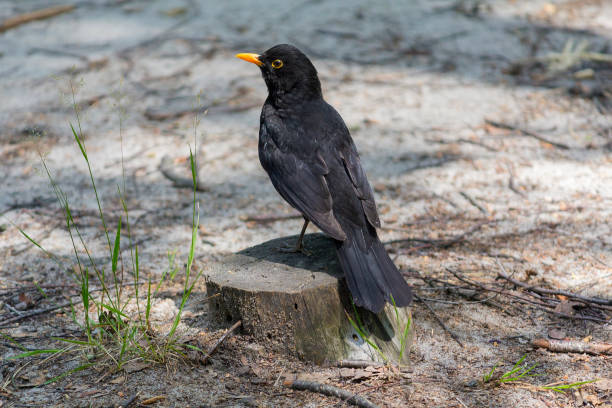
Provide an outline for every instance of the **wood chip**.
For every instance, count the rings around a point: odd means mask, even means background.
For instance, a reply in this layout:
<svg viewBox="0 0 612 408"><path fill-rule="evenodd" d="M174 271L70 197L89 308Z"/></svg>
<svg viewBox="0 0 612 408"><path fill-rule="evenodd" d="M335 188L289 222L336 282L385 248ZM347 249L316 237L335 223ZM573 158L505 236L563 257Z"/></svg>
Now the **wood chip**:
<svg viewBox="0 0 612 408"><path fill-rule="evenodd" d="M155 403L161 401L165 400L167 398L165 396L159 395L160 396L155 396L142 401L142 402L139 403L142 405L150 405Z"/></svg>

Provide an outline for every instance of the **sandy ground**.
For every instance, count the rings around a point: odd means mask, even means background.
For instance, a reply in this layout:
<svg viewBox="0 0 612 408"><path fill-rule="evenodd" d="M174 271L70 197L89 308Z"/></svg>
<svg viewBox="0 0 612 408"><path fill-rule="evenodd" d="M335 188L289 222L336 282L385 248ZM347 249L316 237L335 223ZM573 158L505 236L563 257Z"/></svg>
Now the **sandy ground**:
<svg viewBox="0 0 612 408"><path fill-rule="evenodd" d="M140 400L160 394L166 397L154 406L343 406L336 398L286 390L278 379L294 373L308 373L319 380L359 392L384 407L545 407L612 406L612 360L608 357L533 350L529 340L555 333L576 340L612 342L611 324L565 319L499 296L492 305L427 287L419 276L456 282L446 268L458 270L469 279L492 284L501 268L528 283L610 299L612 295L612 65L585 61L566 70L537 62L570 46L608 55L612 52L612 3L606 0L530 1L275 1L115 1L77 1L75 11L0 32L0 279L3 321L15 315L21 288L34 283L70 283L70 275L26 241L17 228L21 228L59 258L75 261L61 212L41 166L39 152L67 196L96 260L105 263L105 245L87 170L68 126L77 123L70 101L75 88L86 145L108 221L115 226L121 211L116 188L125 182L134 236L139 243L142 273L158 275L166 268L168 250L184 260L190 236L191 191L175 187L159 170L163 159L185 176L189 146L197 146L202 190L198 195L201 225L195 266L201 267L225 254L298 231L301 221L244 222L244 216L291 214L271 185L257 160L257 118L267 91L255 67L232 57L237 52L260 52L281 41L295 44L312 57L322 80L325 97L343 116L359 148L385 224L380 237L388 242L405 238L460 239L445 247L409 241L390 243L388 248L419 293L465 346L460 348L422 303L415 303L416 338L409 378L377 373L363 378L272 354L243 334L227 340L207 367L188 363L107 376L92 369L45 387L18 386L9 379L23 362L2 360L0 406L114 406L138 392ZM2 328L3 333L29 347L56 347L51 337L76 332L68 317L54 312ZM507 371L524 353L540 375L518 385L490 386L476 383L497 361ZM0 20L59 2L0 2ZM533 385L598 379L604 380L564 394L534 389ZM200 287L190 305L192 316L186 324L206 329L204 295ZM57 372L36 361L26 371L26 383ZM538 138L490 124L487 119L535 132ZM62 294L50 291L54 298L23 305L27 309L45 307ZM0 346L4 359L19 352L5 340ZM177 299L178 283L157 300ZM203 113L194 130L194 111Z"/></svg>

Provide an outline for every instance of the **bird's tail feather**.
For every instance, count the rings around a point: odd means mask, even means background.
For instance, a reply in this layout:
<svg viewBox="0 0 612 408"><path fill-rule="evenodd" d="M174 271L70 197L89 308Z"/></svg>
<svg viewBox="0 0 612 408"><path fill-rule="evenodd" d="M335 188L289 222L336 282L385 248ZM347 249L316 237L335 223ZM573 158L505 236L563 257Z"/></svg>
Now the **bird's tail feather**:
<svg viewBox="0 0 612 408"><path fill-rule="evenodd" d="M378 238L374 228L369 228L367 232L362 229L356 229L348 233L346 241L337 241L337 250L340 263L346 277L347 284L356 305L377 313L381 311L384 306L385 302L394 303L399 307L408 306L412 299L412 291L390 258L383 245Z"/></svg>

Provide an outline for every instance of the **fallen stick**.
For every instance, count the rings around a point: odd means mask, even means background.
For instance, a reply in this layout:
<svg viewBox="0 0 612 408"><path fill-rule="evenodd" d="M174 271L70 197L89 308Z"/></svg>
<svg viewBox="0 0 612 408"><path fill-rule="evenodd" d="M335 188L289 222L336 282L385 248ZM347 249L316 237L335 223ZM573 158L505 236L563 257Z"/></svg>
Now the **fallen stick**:
<svg viewBox="0 0 612 408"><path fill-rule="evenodd" d="M475 201L475 199L474 199L466 193L462 191L460 193L470 204L476 208L482 213L487 216L489 216L489 212Z"/></svg>
<svg viewBox="0 0 612 408"><path fill-rule="evenodd" d="M335 366L341 368L357 368L361 369L369 367L381 367L384 365L383 363L366 360L341 360L336 362Z"/></svg>
<svg viewBox="0 0 612 408"><path fill-rule="evenodd" d="M283 382L285 386L297 390L305 390L329 396L333 396L341 399L350 404L364 408L377 408L379 407L365 398L346 390L333 386L312 381L296 380L287 380Z"/></svg>
<svg viewBox="0 0 612 408"><path fill-rule="evenodd" d="M226 333L224 333L221 337L209 350L205 356L201 359L202 364L206 364L209 359L223 341L233 333L236 329L242 325L241 319L237 321L237 322L228 329Z"/></svg>
<svg viewBox="0 0 612 408"><path fill-rule="evenodd" d="M67 302L47 308L43 309L39 309L24 313L18 316L13 317L0 322L0 330L6 326L11 323L18 321L34 316L66 307L71 305L71 304L79 302L79 301L75 302Z"/></svg>
<svg viewBox="0 0 612 408"><path fill-rule="evenodd" d="M552 141L541 136L535 133L519 127L508 124L487 119L485 119L485 123L498 128L503 129L517 131L523 134L523 135L531 137L543 142L564 150L568 150L571 148L565 144Z"/></svg>
<svg viewBox="0 0 612 408"><path fill-rule="evenodd" d="M514 173L512 167L509 165L507 165L509 176L508 185L509 189L518 195L522 197L526 197L527 195L516 187L514 181Z"/></svg>
<svg viewBox="0 0 612 408"><path fill-rule="evenodd" d="M578 300L599 305L603 305L612 306L612 299L608 300L606 299L587 297L562 290L555 290L538 287L529 285L523 282L514 279L502 272L498 272L498 276L512 283L517 286L521 287L527 290L541 294L556 295L560 295L564 296Z"/></svg>
<svg viewBox="0 0 612 408"><path fill-rule="evenodd" d="M486 286L477 282L470 281L462 277L456 272L449 268L444 268L461 281L470 285L478 287L486 291L497 293L514 298L522 303L531 304L542 307L542 310L548 313L554 314L554 315L571 319L593 321L601 323L608 323L608 320L584 315L571 315L553 310L553 306L539 300L529 299L505 290L489 287ZM553 298L548 300L554 300Z"/></svg>
<svg viewBox="0 0 612 408"><path fill-rule="evenodd" d="M568 340L549 340L541 338L532 341L532 346L549 349L549 351L567 353L585 353L595 355L601 355L603 354L612 355L612 344L604 343L588 343L580 341Z"/></svg>
<svg viewBox="0 0 612 408"><path fill-rule="evenodd" d="M139 396L140 392L137 392L134 394L119 406L121 406L121 408L126 408L133 404Z"/></svg>
<svg viewBox="0 0 612 408"><path fill-rule="evenodd" d="M0 33L23 24L33 21L45 19L74 10L76 6L72 5L59 5L30 12L6 19L0 26Z"/></svg>
<svg viewBox="0 0 612 408"><path fill-rule="evenodd" d="M162 395L158 395L160 396L154 396L139 403L142 405L151 405L157 402L162 401L166 399L166 397Z"/></svg>
<svg viewBox="0 0 612 408"><path fill-rule="evenodd" d="M512 297L524 303L528 303L533 304L539 306L552 308L552 306L545 303L541 301L525 298L505 290L489 287L485 285L478 282L472 281L460 276L457 272L449 268L444 268L449 272L454 275L457 279L467 284L480 288L485 291L488 291Z"/></svg>
<svg viewBox="0 0 612 408"><path fill-rule="evenodd" d="M386 367L399 371L401 373L408 373L413 371L407 366L401 366L387 365L383 363L366 360L340 360L333 363L328 367L348 368L359 369L366 369L371 368L380 369Z"/></svg>
<svg viewBox="0 0 612 408"><path fill-rule="evenodd" d="M413 296L419 301L425 305L432 314L433 315L435 319L444 330L463 348L464 348L464 344L460 341L457 335L447 327L444 323L438 316L428 303L415 293L413 293Z"/></svg>

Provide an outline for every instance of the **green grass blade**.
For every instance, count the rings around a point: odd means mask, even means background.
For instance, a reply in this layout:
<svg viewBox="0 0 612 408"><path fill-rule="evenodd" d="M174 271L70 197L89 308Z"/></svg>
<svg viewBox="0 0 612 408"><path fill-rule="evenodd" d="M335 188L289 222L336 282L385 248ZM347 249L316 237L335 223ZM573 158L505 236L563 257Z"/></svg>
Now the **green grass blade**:
<svg viewBox="0 0 612 408"><path fill-rule="evenodd" d="M6 334L0 332L0 336L1 336L21 350L26 351L27 349L14 339L10 336Z"/></svg>
<svg viewBox="0 0 612 408"><path fill-rule="evenodd" d="M117 270L117 265L119 256L120 248L120 242L121 230L122 218L120 214L117 229L112 256L112 271L114 274Z"/></svg>
<svg viewBox="0 0 612 408"><path fill-rule="evenodd" d="M9 360L17 359L43 354L53 354L58 353L63 351L65 350L59 349L37 349L39 350L35 350L29 351L13 356L6 358Z"/></svg>
<svg viewBox="0 0 612 408"><path fill-rule="evenodd" d="M127 319L129 317L115 307L111 305L109 305L105 303L100 303L100 306L122 317Z"/></svg>
<svg viewBox="0 0 612 408"><path fill-rule="evenodd" d="M365 332L365 331L358 323L353 320L346 310L345 313L351 325L363 340L382 357L385 362L390 361L387 357L374 342L371 341Z"/></svg>
<svg viewBox="0 0 612 408"><path fill-rule="evenodd" d="M511 370L503 374L501 378L502 380L508 378L512 378L513 375L519 371L520 371L520 366L525 359L526 358L526 354L525 354L516 362Z"/></svg>
<svg viewBox="0 0 612 408"><path fill-rule="evenodd" d="M404 329L404 331L400 340L400 347L399 362L401 363L405 349L407 345L406 343L409 335L410 333L411 323L411 319L409 315L409 318ZM397 314L397 310L396 308L396 312ZM398 316L398 320L399 322L399 318Z"/></svg>
<svg viewBox="0 0 612 408"><path fill-rule="evenodd" d="M396 303L392 294L390 293L389 295L392 302L392 304L394 308L396 319L397 323L399 324L400 321L399 316L398 307L397 309Z"/></svg>
<svg viewBox="0 0 612 408"><path fill-rule="evenodd" d="M17 228L22 235L33 244L37 247L45 252L46 252L42 247L41 245L40 245L23 230L19 227L17 227Z"/></svg>
<svg viewBox="0 0 612 408"><path fill-rule="evenodd" d="M356 306L352 300L351 298L351 303L355 316L357 323L359 327L363 327L363 323L362 322L359 314L357 310ZM348 314L347 315L348 317Z"/></svg>
<svg viewBox="0 0 612 408"><path fill-rule="evenodd" d="M182 346L186 348L187 348L200 352L204 353L205 351L202 349L196 346L189 344L183 344Z"/></svg>
<svg viewBox="0 0 612 408"><path fill-rule="evenodd" d="M87 363L67 371L57 376L52 378L44 383L43 385L47 385L62 379L63 378L73 373L84 370L94 365L94 363Z"/></svg>
<svg viewBox="0 0 612 408"><path fill-rule="evenodd" d="M497 362L488 373L483 376L483 382L486 383L490 381L493 376L494 373L498 366L499 366L500 362Z"/></svg>
<svg viewBox="0 0 612 408"><path fill-rule="evenodd" d="M566 390L570 390L574 388L579 388L583 385L596 382L600 380L597 379L593 379L595 380L590 380L572 383L570 384L564 384L549 386L542 386L539 388L543 389L550 390L561 393L565 393Z"/></svg>
<svg viewBox="0 0 612 408"><path fill-rule="evenodd" d="M192 175L193 187L194 191L198 190L197 189L197 170L194 156L190 147L190 166Z"/></svg>
<svg viewBox="0 0 612 408"><path fill-rule="evenodd" d="M85 149L79 137L72 124L73 123L70 123L70 127L72 131L74 137L83 156L87 161L88 159L88 157Z"/></svg>

